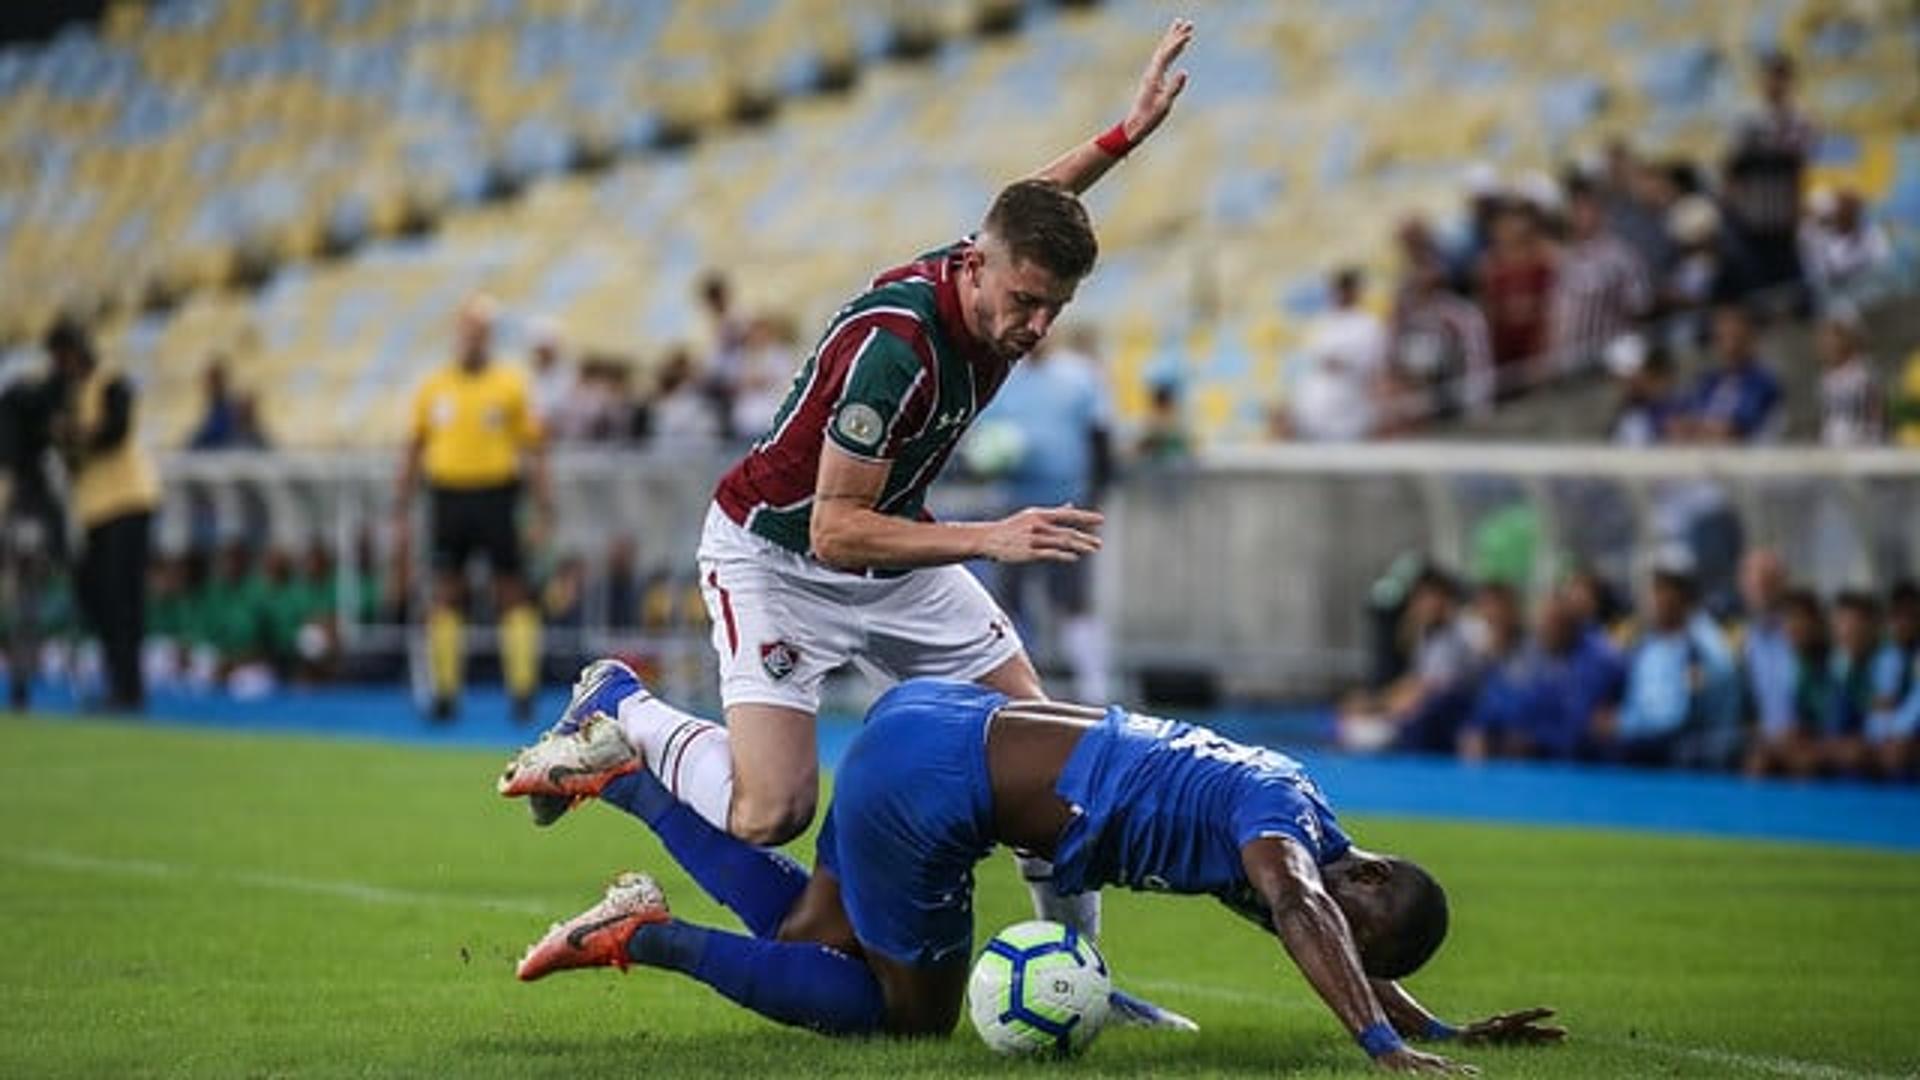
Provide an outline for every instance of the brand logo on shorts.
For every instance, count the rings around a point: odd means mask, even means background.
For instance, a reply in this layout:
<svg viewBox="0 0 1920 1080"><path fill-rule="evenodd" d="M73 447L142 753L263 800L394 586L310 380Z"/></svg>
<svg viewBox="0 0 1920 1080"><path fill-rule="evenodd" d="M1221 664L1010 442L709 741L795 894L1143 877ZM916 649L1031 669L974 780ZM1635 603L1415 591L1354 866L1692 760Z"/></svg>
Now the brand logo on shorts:
<svg viewBox="0 0 1920 1080"><path fill-rule="evenodd" d="M768 675L776 681L783 680L791 674L798 664L800 657L799 650L784 641L776 641L771 643L763 643L760 647L760 653L763 666Z"/></svg>

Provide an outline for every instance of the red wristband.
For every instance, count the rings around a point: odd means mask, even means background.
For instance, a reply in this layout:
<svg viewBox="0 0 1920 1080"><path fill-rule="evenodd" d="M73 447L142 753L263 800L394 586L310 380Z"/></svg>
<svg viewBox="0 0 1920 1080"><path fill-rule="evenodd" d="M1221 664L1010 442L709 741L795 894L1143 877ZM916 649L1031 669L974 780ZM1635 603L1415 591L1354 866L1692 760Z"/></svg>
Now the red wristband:
<svg viewBox="0 0 1920 1080"><path fill-rule="evenodd" d="M1113 158L1124 158L1136 144L1125 134L1124 123L1116 123L1112 128L1098 136L1093 142L1102 151Z"/></svg>

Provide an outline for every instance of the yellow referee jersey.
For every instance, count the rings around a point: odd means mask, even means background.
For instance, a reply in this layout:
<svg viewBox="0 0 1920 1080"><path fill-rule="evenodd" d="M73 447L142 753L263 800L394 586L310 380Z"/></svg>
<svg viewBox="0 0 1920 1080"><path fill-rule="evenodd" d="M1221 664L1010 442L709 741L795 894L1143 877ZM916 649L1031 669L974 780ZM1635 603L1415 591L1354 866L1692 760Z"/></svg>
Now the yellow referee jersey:
<svg viewBox="0 0 1920 1080"><path fill-rule="evenodd" d="M418 389L413 412L413 436L424 443L422 469L430 485L443 488L471 489L504 485L519 478L521 452L537 444L542 434L532 412L526 379L518 369L490 363L476 373L452 364L431 374Z"/></svg>

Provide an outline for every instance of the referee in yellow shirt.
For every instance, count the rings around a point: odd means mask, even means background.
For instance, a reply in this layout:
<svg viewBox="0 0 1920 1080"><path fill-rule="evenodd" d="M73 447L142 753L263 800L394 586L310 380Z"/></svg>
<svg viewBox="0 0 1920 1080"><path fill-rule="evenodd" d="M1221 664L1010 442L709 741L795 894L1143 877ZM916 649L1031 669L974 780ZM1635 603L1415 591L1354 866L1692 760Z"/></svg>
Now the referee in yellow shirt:
<svg viewBox="0 0 1920 1080"><path fill-rule="evenodd" d="M524 479L531 488L539 515L550 511L539 427L523 372L491 363L491 340L495 309L489 298L475 297L462 306L456 322L456 354L452 362L430 375L419 388L414 402L411 438L403 459L399 482L403 530L422 474L429 494L430 540L434 574L432 604L427 620L427 642L433 694L432 718L439 723L452 720L464 673L464 588L468 566L475 553L485 557L494 583L502 668L517 723L530 720L540 661L540 623L524 573L517 514Z"/></svg>

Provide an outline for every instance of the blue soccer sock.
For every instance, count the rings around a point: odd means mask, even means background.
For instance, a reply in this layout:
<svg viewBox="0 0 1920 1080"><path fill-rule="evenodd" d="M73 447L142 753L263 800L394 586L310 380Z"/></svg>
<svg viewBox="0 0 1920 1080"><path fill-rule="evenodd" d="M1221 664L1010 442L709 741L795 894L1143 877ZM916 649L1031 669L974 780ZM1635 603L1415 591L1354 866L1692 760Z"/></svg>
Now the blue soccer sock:
<svg viewBox="0 0 1920 1080"><path fill-rule="evenodd" d="M641 926L628 941L627 954L635 963L686 973L745 1008L774 1021L832 1035L861 1035L879 1031L886 1014L880 985L862 962L820 943L762 940L676 921Z"/></svg>
<svg viewBox="0 0 1920 1080"><path fill-rule="evenodd" d="M809 876L797 862L778 852L754 846L715 828L694 810L677 800L651 772L643 768L609 782L599 797L643 820L660 838L671 855L716 901L733 911L756 937L772 937L807 885Z"/></svg>

